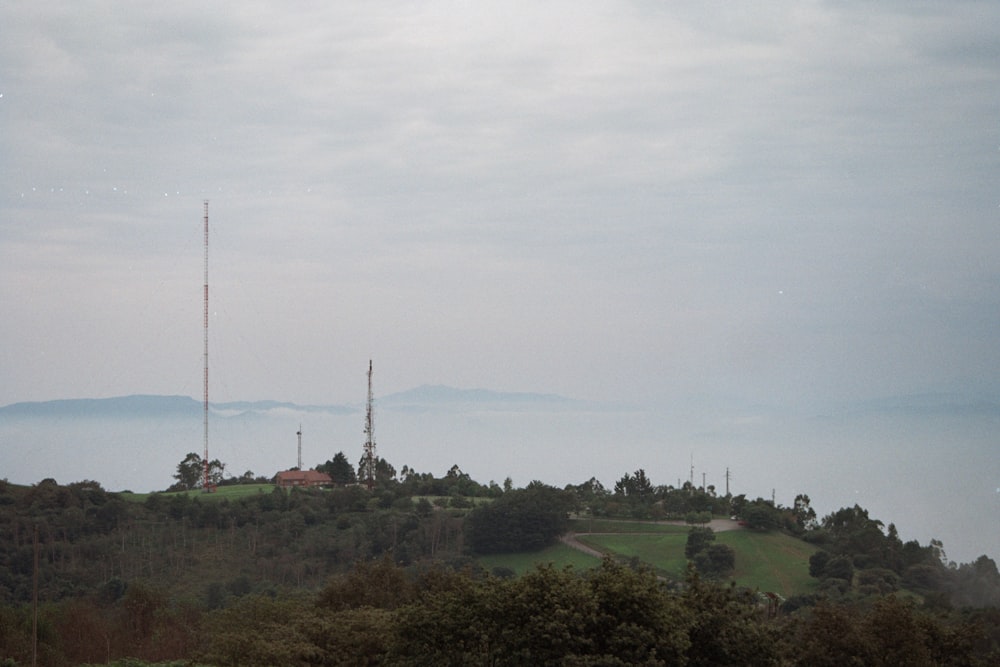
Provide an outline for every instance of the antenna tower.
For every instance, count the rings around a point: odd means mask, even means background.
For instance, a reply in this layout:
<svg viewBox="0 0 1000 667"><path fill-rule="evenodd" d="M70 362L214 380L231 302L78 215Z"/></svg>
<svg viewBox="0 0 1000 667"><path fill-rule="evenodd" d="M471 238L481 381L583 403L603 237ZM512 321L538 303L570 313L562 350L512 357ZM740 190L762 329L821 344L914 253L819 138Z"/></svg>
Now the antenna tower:
<svg viewBox="0 0 1000 667"><path fill-rule="evenodd" d="M204 200L204 290L203 313L204 357L203 423L204 433L203 476L203 489L206 493L211 491L209 468L208 442L209 438L209 377L208 356L209 352L208 341L209 315L209 285L208 281L209 269L209 233L208 200Z"/></svg>
<svg viewBox="0 0 1000 667"><path fill-rule="evenodd" d="M694 488L694 474L693 455L693 451L691 454L691 460L689 482L689 491L693 496Z"/></svg>
<svg viewBox="0 0 1000 667"><path fill-rule="evenodd" d="M365 478L368 489L373 490L375 480L376 445L374 437L373 414L372 363L370 359L368 374L368 385L365 426L364 430L366 437L362 462L362 474Z"/></svg>
<svg viewBox="0 0 1000 667"><path fill-rule="evenodd" d="M298 446L297 468L301 471L302 469L302 434L301 423L297 432Z"/></svg>

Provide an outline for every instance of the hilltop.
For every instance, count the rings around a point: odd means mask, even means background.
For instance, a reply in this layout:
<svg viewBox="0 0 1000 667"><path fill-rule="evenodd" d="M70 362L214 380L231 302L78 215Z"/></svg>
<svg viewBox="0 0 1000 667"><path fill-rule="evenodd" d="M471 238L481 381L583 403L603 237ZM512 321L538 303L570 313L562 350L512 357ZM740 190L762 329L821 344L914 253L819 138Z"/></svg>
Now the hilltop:
<svg viewBox="0 0 1000 667"><path fill-rule="evenodd" d="M229 480L214 493L192 490L145 494L113 493L89 481L62 486L49 479L28 487L0 481L0 644L23 661L31 624L21 622L32 598L34 531L37 525L42 618L53 631L42 641L48 664L77 664L127 656L159 660L197 659L204 664L289 664L299 653L358 656L349 648L333 649L330 641L364 644L380 663L396 664L393 651L432 651L436 665L455 649L450 623L474 624L493 634L490 618L524 618L539 595L547 618L559 609L572 609L582 620L564 631L567 637L607 637L597 626L611 622L635 629L630 610L638 608L653 637L690 637L660 647L689 657L720 640L718 632L693 642L698 622L732 626L725 634L737 642L720 651L744 651L749 644L759 656L787 650L771 636L814 635L812 621L832 604L856 620L838 632L867 632L877 608L909 627L936 628L907 640L929 650L957 649L939 637L966 631L964 616L951 608L1000 605L1000 572L986 555L970 564L945 563L941 545L900 541L893 525L886 526L855 505L819 519L803 494L790 507L689 486L653 486L642 469L624 475L608 490L595 479L560 489L536 481L522 488L479 483L455 465L441 478L379 460L374 491L353 481L327 488L282 488L257 480ZM642 649L644 640L623 633L614 655ZM572 534L593 552L585 553L557 541ZM499 637L531 636L529 627L497 631ZM433 634L444 637L440 655L426 642ZM895 594L920 603L899 606ZM427 622L411 644L406 637ZM988 644L976 650L985 657L993 648ZM332 636L319 627L342 628Z"/></svg>

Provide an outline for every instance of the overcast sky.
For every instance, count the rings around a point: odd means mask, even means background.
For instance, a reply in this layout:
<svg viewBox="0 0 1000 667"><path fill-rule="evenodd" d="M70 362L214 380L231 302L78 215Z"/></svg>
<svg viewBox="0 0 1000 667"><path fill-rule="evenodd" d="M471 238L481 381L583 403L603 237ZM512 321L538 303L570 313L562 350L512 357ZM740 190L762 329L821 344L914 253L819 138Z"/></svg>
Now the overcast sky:
<svg viewBox="0 0 1000 667"><path fill-rule="evenodd" d="M667 402L693 393L798 407L887 395L936 391L1000 392L1000 3L992 2L250 2L120 3L75 0L0 4L0 403L138 393L202 395L202 201L210 199L212 396L215 400L274 399L311 403L363 402L368 358L375 362L377 394L428 383L562 394L580 399Z"/></svg>

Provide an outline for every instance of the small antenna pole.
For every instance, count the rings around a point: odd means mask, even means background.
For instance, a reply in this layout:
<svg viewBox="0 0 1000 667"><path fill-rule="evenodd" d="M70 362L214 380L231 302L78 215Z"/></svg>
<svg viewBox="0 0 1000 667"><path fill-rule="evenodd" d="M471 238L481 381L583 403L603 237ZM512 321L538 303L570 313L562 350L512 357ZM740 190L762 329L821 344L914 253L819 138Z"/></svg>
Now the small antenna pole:
<svg viewBox="0 0 1000 667"><path fill-rule="evenodd" d="M298 446L297 468L302 471L302 434L301 423L297 432Z"/></svg>
<svg viewBox="0 0 1000 667"><path fill-rule="evenodd" d="M694 488L694 474L693 455L693 451L690 456L690 462L689 485L689 493L693 496Z"/></svg>

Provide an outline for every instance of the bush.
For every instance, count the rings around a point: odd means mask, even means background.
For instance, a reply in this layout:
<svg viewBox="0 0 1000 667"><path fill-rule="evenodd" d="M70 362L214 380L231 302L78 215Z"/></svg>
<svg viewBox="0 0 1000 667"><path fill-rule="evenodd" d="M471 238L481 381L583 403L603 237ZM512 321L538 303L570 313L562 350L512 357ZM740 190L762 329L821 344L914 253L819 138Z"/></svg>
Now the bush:
<svg viewBox="0 0 1000 667"><path fill-rule="evenodd" d="M689 531L685 547L685 557L692 560L696 555L706 549L715 539L714 531L710 528L704 528L694 527Z"/></svg>
<svg viewBox="0 0 1000 667"><path fill-rule="evenodd" d="M466 523L471 547L477 553L503 553L538 550L552 543L568 526L568 513L572 505L572 497L561 490L538 483L532 483L526 489L511 491L492 503L479 506L470 512Z"/></svg>
<svg viewBox="0 0 1000 667"><path fill-rule="evenodd" d="M694 564L699 573L709 578L721 579L730 575L735 568L735 551L727 545L721 544L713 544L694 556Z"/></svg>
<svg viewBox="0 0 1000 667"><path fill-rule="evenodd" d="M857 574L857 582L859 586L871 587L875 589L878 594L887 594L898 590L899 586L899 576L891 570L880 568L869 568L871 569L860 570Z"/></svg>

